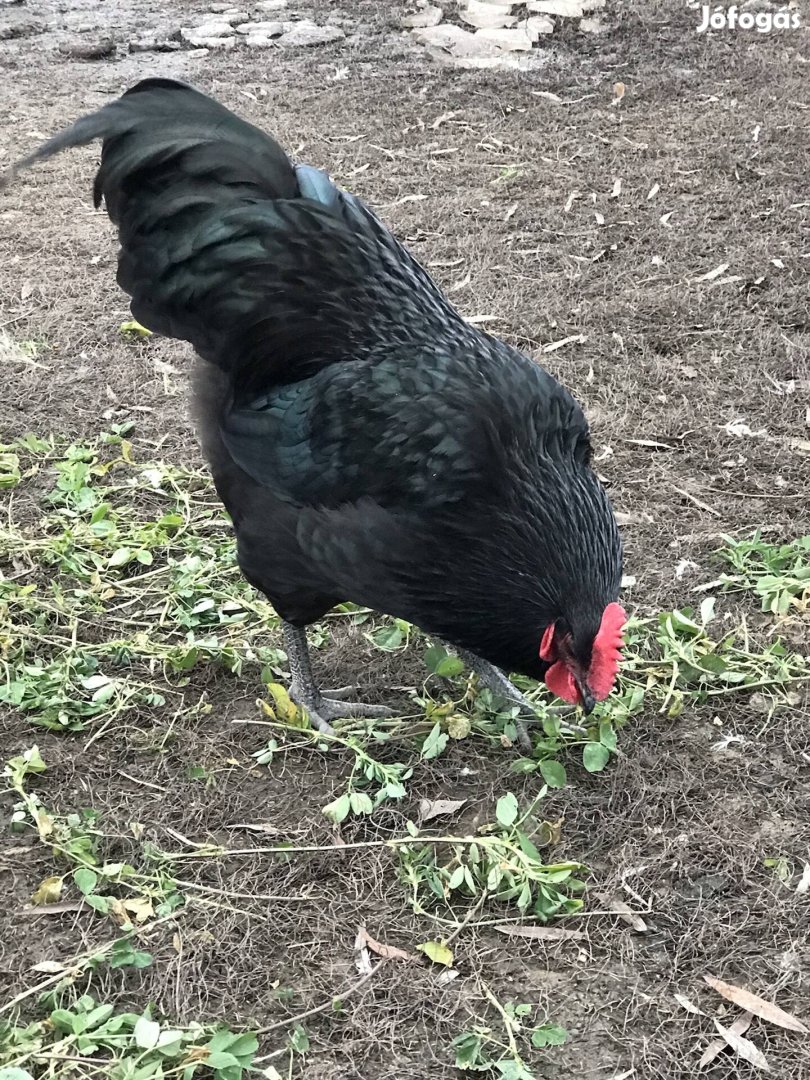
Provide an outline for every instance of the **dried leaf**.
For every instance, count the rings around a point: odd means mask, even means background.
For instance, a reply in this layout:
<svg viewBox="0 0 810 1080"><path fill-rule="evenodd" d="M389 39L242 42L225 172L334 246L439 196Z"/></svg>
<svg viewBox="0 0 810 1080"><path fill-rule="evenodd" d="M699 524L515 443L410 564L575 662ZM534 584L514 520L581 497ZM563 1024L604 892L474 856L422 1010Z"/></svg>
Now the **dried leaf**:
<svg viewBox="0 0 810 1080"><path fill-rule="evenodd" d="M57 903L26 907L21 909L20 914L24 916L43 916L60 915L66 913L73 913L82 911L91 910L82 902L61 901Z"/></svg>
<svg viewBox="0 0 810 1080"><path fill-rule="evenodd" d="M450 948L444 943L435 941L429 941L416 946L417 950L422 952L434 963L449 968L453 965L453 954Z"/></svg>
<svg viewBox="0 0 810 1080"><path fill-rule="evenodd" d="M363 975L370 974L373 969L373 967L365 939L365 932L362 926L358 928L354 943L355 961L355 967L359 974Z"/></svg>
<svg viewBox="0 0 810 1080"><path fill-rule="evenodd" d="M561 927L513 924L503 924L494 926L495 930L507 936L523 938L533 940L550 941L583 940L586 936L584 932L576 930L569 930Z"/></svg>
<svg viewBox="0 0 810 1080"><path fill-rule="evenodd" d="M457 800L447 799L428 800L424 799L420 801L419 812L420 821L424 823L436 817L452 815L456 813L467 803L466 799Z"/></svg>
<svg viewBox="0 0 810 1080"><path fill-rule="evenodd" d="M244 830L262 834L275 836L280 834L281 830L268 822L248 823L244 822L231 825L225 827L229 829Z"/></svg>
<svg viewBox="0 0 810 1080"><path fill-rule="evenodd" d="M653 200L660 190L660 186L657 182L652 185L647 195L647 201Z"/></svg>
<svg viewBox="0 0 810 1080"><path fill-rule="evenodd" d="M609 196L611 198L617 198L620 196L622 189L622 182L621 178L614 178L613 183L612 189Z"/></svg>
<svg viewBox="0 0 810 1080"><path fill-rule="evenodd" d="M44 961L34 965L29 969L33 972L51 975L61 974L69 969L63 963L55 961Z"/></svg>
<svg viewBox="0 0 810 1080"><path fill-rule="evenodd" d="M143 337L152 336L152 331L145 327L136 320L131 320L120 323L119 332L125 335L130 334L134 336Z"/></svg>
<svg viewBox="0 0 810 1080"><path fill-rule="evenodd" d="M765 1021L788 1030L804 1034L810 1034L810 1029L793 1015L786 1012L774 1004L746 990L709 975L704 975L704 981L724 998Z"/></svg>
<svg viewBox="0 0 810 1080"><path fill-rule="evenodd" d="M564 104L563 100L555 93L548 91L531 91L532 94L550 102L556 104Z"/></svg>
<svg viewBox="0 0 810 1080"><path fill-rule="evenodd" d="M693 1015L698 1015L705 1016L706 1014L690 1001L686 996L676 992L673 995L676 1001L689 1013Z"/></svg>
<svg viewBox="0 0 810 1080"><path fill-rule="evenodd" d="M804 895L810 893L810 863L805 863L802 876L796 889L796 895Z"/></svg>
<svg viewBox="0 0 810 1080"><path fill-rule="evenodd" d="M614 95L612 104L618 104L623 98L625 96L626 88L624 82L615 82L613 89L613 93Z"/></svg>
<svg viewBox="0 0 810 1080"><path fill-rule="evenodd" d="M417 959L414 955L403 950L397 947L384 944L377 941L369 935L363 926L358 933L358 939L362 936L363 941L369 950L384 959L389 960L400 960L413 961Z"/></svg>
<svg viewBox="0 0 810 1080"><path fill-rule="evenodd" d="M133 917L133 921L137 924L142 924L148 919L154 917L154 910L152 901L149 897L144 896L122 901L126 911Z"/></svg>
<svg viewBox="0 0 810 1080"><path fill-rule="evenodd" d="M729 1046L741 1057L755 1067L765 1071L770 1071L770 1067L764 1055L753 1042L736 1033L731 1029L726 1028L715 1018L715 1026Z"/></svg>
<svg viewBox="0 0 810 1080"><path fill-rule="evenodd" d="M610 897L603 893L598 894L601 900L611 909L611 913L618 915L620 918L638 932L642 933L647 931L647 925L643 918L635 912L623 901L615 897Z"/></svg>
<svg viewBox="0 0 810 1080"><path fill-rule="evenodd" d="M59 901L61 894L63 880L62 876L52 876L43 880L31 897L31 904L36 906L55 903Z"/></svg>
<svg viewBox="0 0 810 1080"><path fill-rule="evenodd" d="M729 269L730 263L723 263L713 269L701 275L691 279L691 283L708 282L720 277Z"/></svg>
<svg viewBox="0 0 810 1080"><path fill-rule="evenodd" d="M715 1039L709 1045L698 1063L698 1069L700 1070L705 1068L714 1061L721 1052L725 1049L728 1044L725 1039ZM752 1014L748 1013L743 1013L734 1023L729 1030L732 1034L742 1036L749 1028L753 1018Z"/></svg>

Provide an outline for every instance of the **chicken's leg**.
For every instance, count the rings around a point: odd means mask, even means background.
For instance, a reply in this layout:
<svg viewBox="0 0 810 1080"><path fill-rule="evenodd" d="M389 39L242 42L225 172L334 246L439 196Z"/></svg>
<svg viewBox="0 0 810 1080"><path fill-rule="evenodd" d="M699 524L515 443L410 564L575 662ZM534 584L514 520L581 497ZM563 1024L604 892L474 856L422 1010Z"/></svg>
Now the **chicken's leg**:
<svg viewBox="0 0 810 1080"><path fill-rule="evenodd" d="M334 734L330 721L341 718L379 718L391 716L394 712L386 707L348 701L322 695L313 677L306 633L304 629L282 620L282 630L284 646L288 659L292 679L290 689L290 698L307 712L312 727L328 735Z"/></svg>
<svg viewBox="0 0 810 1080"><path fill-rule="evenodd" d="M532 745L525 722L538 722L539 718L535 706L499 669L487 661L468 651L451 646L463 662L476 673L484 685L494 694L520 707L522 716L516 719L515 724L519 743L524 751L531 752ZM561 729L582 733L583 729L561 722ZM557 713L561 711L566 714L573 713L573 709L566 708L559 710L552 707L547 711Z"/></svg>

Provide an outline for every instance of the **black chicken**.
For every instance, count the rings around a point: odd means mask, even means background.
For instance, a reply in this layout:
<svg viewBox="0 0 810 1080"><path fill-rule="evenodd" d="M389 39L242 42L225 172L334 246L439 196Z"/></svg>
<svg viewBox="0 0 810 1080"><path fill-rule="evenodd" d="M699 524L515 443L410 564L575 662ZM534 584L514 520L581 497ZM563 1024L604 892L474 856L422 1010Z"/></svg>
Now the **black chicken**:
<svg viewBox="0 0 810 1080"><path fill-rule="evenodd" d="M312 675L304 627L347 599L407 620L454 646L488 686L525 707L529 704L499 669L543 679L554 693L589 712L614 686L625 616L617 601L621 576L621 543L608 499L591 467L588 424L577 402L554 378L527 357L463 321L425 271L360 200L340 190L320 170L292 163L274 140L195 89L168 79L151 78L44 144L22 166L70 147L104 139L93 195L118 227L121 247L118 276L136 319L157 333L191 342L202 360L195 383L202 442L219 494L233 520L241 569L281 615L292 680L291 694L323 732L335 717L377 715L382 709L322 696Z"/></svg>

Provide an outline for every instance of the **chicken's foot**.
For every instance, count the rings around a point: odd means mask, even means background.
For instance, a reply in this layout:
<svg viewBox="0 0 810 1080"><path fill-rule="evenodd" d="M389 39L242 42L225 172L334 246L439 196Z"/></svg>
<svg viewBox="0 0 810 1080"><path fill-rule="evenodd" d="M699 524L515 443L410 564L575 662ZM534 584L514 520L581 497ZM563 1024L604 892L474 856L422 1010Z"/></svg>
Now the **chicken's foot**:
<svg viewBox="0 0 810 1080"><path fill-rule="evenodd" d="M305 710L313 728L327 735L334 735L330 721L342 718L379 718L393 716L393 711L387 707L343 700L345 694L353 692L353 686L334 691L332 697L326 696L317 686L312 671L306 630L282 620L283 641L291 673L290 698Z"/></svg>
<svg viewBox="0 0 810 1080"><path fill-rule="evenodd" d="M537 708L511 681L503 672L489 662L466 650L450 646L470 669L477 674L482 683L495 695L519 706L522 714L515 722L518 740L522 749L527 752L531 752L532 744L526 727L526 723L537 723L541 721ZM560 720L560 730L580 735L586 732L583 728ZM546 711L557 716L573 714L574 709L565 707L561 709L553 706Z"/></svg>

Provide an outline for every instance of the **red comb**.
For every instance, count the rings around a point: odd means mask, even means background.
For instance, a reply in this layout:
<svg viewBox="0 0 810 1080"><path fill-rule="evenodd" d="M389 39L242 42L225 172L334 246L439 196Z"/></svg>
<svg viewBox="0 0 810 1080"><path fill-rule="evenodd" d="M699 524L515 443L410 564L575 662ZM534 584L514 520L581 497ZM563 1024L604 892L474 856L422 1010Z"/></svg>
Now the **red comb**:
<svg viewBox="0 0 810 1080"><path fill-rule="evenodd" d="M623 642L623 628L627 620L626 613L619 603L613 602L606 607L603 613L600 628L594 640L591 664L588 676L588 684L596 700L604 700L612 690L617 675Z"/></svg>

